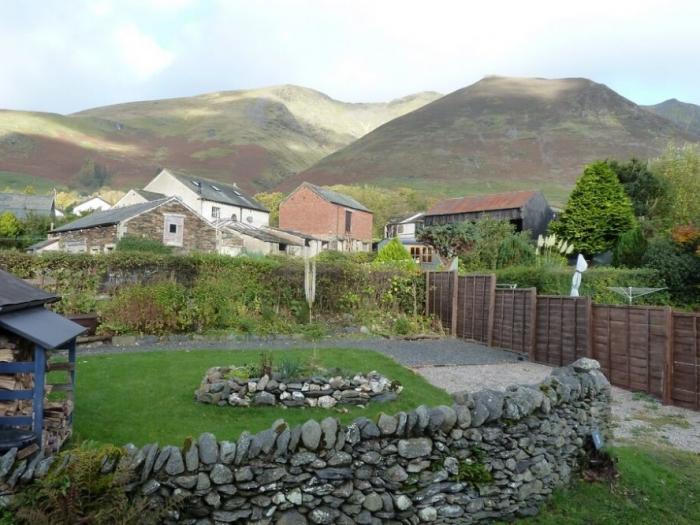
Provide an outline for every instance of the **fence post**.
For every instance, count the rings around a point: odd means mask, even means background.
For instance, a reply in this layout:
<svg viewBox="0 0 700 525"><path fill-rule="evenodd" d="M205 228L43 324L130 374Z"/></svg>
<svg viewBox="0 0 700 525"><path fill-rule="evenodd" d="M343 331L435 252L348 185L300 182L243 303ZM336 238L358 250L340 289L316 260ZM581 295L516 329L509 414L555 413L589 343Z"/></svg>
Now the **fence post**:
<svg viewBox="0 0 700 525"><path fill-rule="evenodd" d="M429 270L425 272L426 279L425 282L425 315L428 316L430 315L430 306L429 308L430 300L430 272Z"/></svg>
<svg viewBox="0 0 700 525"><path fill-rule="evenodd" d="M531 313L530 317L531 321L531 336L530 347L528 353L528 358L530 362L535 362L536 360L537 331L537 291L536 287L531 289L530 305Z"/></svg>
<svg viewBox="0 0 700 525"><path fill-rule="evenodd" d="M458 271L456 268L453 273L452 299L451 322L451 335L455 338L457 335L457 327L458 305L458 296L459 276Z"/></svg>
<svg viewBox="0 0 700 525"><path fill-rule="evenodd" d="M487 326L487 342L488 346L493 346L493 337L495 310L495 305L496 275L491 273L490 286L490 291L489 304Z"/></svg>
<svg viewBox="0 0 700 525"><path fill-rule="evenodd" d="M671 307L666 307L666 321L665 326L666 336L663 375L663 404L672 404L673 380L673 350L674 346L673 342L674 338L674 324L673 311Z"/></svg>

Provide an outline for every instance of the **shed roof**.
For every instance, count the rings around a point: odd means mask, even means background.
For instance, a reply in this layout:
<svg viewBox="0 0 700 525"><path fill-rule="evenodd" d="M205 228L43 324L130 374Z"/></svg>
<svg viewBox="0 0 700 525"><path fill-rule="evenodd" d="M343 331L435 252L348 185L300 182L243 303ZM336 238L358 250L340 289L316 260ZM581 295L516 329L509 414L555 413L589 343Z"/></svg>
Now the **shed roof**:
<svg viewBox="0 0 700 525"><path fill-rule="evenodd" d="M370 210L353 198L338 192L325 188L306 182L303 184L326 200L334 204L351 208L361 211L372 213Z"/></svg>
<svg viewBox="0 0 700 525"><path fill-rule="evenodd" d="M216 222L216 226L222 228L227 228L240 234L249 236L262 241L272 243L278 243L304 246L304 238L299 235L269 227L257 227L240 222L229 220Z"/></svg>
<svg viewBox="0 0 700 525"><path fill-rule="evenodd" d="M27 215L34 214L45 216L50 215L54 207L54 196L31 195L8 193L0 193L0 213L8 211L19 219L25 219Z"/></svg>
<svg viewBox="0 0 700 525"><path fill-rule="evenodd" d="M535 190L530 191L517 191L486 195L463 197L447 199L440 201L424 214L427 216L438 215L446 215L510 209L519 209L540 192Z"/></svg>
<svg viewBox="0 0 700 525"><path fill-rule="evenodd" d="M166 197L157 200L125 206L103 211L98 211L52 230L55 232L62 232L116 224L157 207L177 197Z"/></svg>
<svg viewBox="0 0 700 525"><path fill-rule="evenodd" d="M87 328L40 306L32 308L0 314L0 326L46 349L53 349L58 348L87 330Z"/></svg>
<svg viewBox="0 0 700 525"><path fill-rule="evenodd" d="M1 313L33 307L57 301L60 297L33 286L5 271L0 270L0 313Z"/></svg>
<svg viewBox="0 0 700 525"><path fill-rule="evenodd" d="M269 210L256 200L246 194L237 187L225 183L191 175L185 172L178 170L167 169L166 171L200 195L202 199L245 208L268 212Z"/></svg>

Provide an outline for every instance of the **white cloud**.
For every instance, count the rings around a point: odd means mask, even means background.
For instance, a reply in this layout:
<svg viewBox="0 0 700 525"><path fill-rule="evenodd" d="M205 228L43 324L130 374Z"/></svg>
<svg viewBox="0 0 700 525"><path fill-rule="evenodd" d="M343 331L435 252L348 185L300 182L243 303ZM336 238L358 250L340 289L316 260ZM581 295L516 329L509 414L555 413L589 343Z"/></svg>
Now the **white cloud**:
<svg viewBox="0 0 700 525"><path fill-rule="evenodd" d="M131 70L139 81L147 80L167 68L174 60L174 54L160 46L154 38L143 32L133 24L127 24L118 28L114 33L114 43L119 57L124 65Z"/></svg>

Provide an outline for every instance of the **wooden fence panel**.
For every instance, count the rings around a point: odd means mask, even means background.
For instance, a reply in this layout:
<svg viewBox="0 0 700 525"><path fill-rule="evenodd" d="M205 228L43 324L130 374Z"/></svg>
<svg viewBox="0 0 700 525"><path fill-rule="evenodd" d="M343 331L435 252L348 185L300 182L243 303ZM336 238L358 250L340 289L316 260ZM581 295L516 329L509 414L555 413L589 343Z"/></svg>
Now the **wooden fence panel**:
<svg viewBox="0 0 700 525"><path fill-rule="evenodd" d="M457 307L456 324L456 335L462 338L491 344L493 316L493 305L495 298L495 275L467 275L458 277L458 282L456 303Z"/></svg>
<svg viewBox="0 0 700 525"><path fill-rule="evenodd" d="M535 322L536 297L537 293L535 288L525 288L523 289L496 289L494 313L492 346L503 348L527 355L533 351Z"/></svg>
<svg viewBox="0 0 700 525"><path fill-rule="evenodd" d="M691 409L700 410L700 314L694 313L673 312L673 342L671 400L676 405Z"/></svg>
<svg viewBox="0 0 700 525"><path fill-rule="evenodd" d="M627 389L645 392L662 397L664 392L664 362L668 340L667 308L630 306L593 305L593 329L592 350L593 358L600 362L601 368L612 384Z"/></svg>
<svg viewBox="0 0 700 525"><path fill-rule="evenodd" d="M586 357L589 353L589 346L590 298L584 297L550 296L537 296L537 307L536 311L534 361L544 364L555 366L566 366L581 357Z"/></svg>
<svg viewBox="0 0 700 525"><path fill-rule="evenodd" d="M427 289L426 308L428 315L433 315L440 320L443 327L450 334L452 330L452 320L454 272L427 272L426 276L427 282Z"/></svg>

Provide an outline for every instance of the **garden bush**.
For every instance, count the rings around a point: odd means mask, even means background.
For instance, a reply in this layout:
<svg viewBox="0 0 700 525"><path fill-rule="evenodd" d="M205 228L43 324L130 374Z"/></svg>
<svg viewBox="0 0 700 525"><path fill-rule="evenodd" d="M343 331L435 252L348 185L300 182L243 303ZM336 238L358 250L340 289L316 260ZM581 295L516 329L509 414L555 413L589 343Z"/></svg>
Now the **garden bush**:
<svg viewBox="0 0 700 525"><path fill-rule="evenodd" d="M698 303L698 287L700 283L700 258L693 254L685 251L669 239L659 238L651 241L643 259L643 263L646 267L655 270L673 294L677 302L693 305Z"/></svg>

